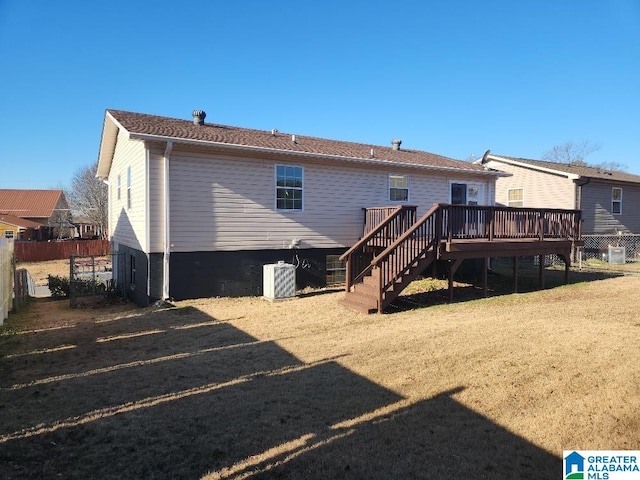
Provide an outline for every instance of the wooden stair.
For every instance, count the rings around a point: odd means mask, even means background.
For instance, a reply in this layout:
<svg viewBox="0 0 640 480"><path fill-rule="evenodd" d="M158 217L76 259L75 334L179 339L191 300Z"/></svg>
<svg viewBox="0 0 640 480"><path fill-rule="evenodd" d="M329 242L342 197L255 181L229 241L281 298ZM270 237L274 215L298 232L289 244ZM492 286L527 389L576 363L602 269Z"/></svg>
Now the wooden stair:
<svg viewBox="0 0 640 480"><path fill-rule="evenodd" d="M416 221L415 207L372 207L366 218L363 237L339 258L346 261L345 296L341 303L363 313L383 312L413 280L437 260L450 261L449 276L450 299L452 295L453 276L457 267L464 259L481 258L487 259L493 256L517 256L556 253L566 259L565 279L567 275L572 248L581 244L580 210L539 209L469 205L434 204L432 208ZM486 292L486 274L483 288Z"/></svg>
<svg viewBox="0 0 640 480"><path fill-rule="evenodd" d="M429 267L436 259L436 255L435 251L431 250L416 258L407 266L404 272L397 274L392 283L387 288L383 290L381 296L380 279L380 275L383 267L379 268L373 268L367 275L363 277L362 282L354 285L350 290L346 292L345 297L340 303L346 306L362 313L368 314L377 312L382 313L400 294L406 287ZM398 254L389 256L392 259Z"/></svg>

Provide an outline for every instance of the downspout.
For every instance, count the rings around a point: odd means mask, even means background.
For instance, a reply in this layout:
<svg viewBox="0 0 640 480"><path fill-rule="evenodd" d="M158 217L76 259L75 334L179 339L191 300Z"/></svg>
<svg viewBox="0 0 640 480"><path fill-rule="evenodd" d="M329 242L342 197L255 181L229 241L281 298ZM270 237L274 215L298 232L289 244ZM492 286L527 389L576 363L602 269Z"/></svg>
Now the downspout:
<svg viewBox="0 0 640 480"><path fill-rule="evenodd" d="M163 300L167 300L170 298L169 291L169 281L170 277L169 273L170 257L170 195L169 172L169 161L173 145L173 141L167 141L163 159L164 175L163 174L164 186L164 244L163 267L163 290L162 294Z"/></svg>

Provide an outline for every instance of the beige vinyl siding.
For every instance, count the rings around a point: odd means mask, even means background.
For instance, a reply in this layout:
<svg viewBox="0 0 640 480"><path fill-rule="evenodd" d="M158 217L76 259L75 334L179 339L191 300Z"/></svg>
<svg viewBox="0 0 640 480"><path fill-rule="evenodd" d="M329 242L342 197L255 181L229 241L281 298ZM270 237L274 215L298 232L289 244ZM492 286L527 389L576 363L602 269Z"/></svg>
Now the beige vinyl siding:
<svg viewBox="0 0 640 480"><path fill-rule="evenodd" d="M523 188L523 195L524 207L533 208L548 208L571 209L576 208L575 185L572 180L565 176L542 172L528 168L492 161L488 164L492 168L514 174L509 177L502 177L497 180L495 198L497 204L508 206L508 189Z"/></svg>
<svg viewBox="0 0 640 480"><path fill-rule="evenodd" d="M149 152L149 253L159 253L163 252L164 244L164 148L150 147Z"/></svg>
<svg viewBox="0 0 640 480"><path fill-rule="evenodd" d="M239 158L228 156L214 156L173 149L170 165L171 237L172 251L180 252L221 250L225 251L287 248L293 239L300 239L300 248L325 248L350 246L359 238L362 232L364 207L389 205L388 174L408 174L410 191L408 204L419 206L419 216L434 203L447 201L449 188L447 177L440 174L422 173L415 169L394 169L337 163L327 163ZM304 167L303 211L275 211L275 165L288 165Z"/></svg>
<svg viewBox="0 0 640 480"><path fill-rule="evenodd" d="M109 229L112 235L111 241L141 250L147 245L145 222L146 209L145 192L145 150L143 142L129 139L127 133L120 130L115 148L113 160L109 174L109 183L111 203ZM132 180L131 193L131 209L127 205L127 167L131 167ZM117 196L117 178L119 174L121 179L121 193L119 200Z"/></svg>

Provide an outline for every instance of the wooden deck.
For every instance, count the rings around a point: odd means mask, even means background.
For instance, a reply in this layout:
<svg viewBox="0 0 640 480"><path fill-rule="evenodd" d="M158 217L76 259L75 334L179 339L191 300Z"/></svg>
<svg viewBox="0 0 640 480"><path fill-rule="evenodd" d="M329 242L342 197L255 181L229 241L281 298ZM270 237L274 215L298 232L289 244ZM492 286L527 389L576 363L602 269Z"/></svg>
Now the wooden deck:
<svg viewBox="0 0 640 480"><path fill-rule="evenodd" d="M449 294L453 297L453 276L464 259L485 259L483 290L487 291L486 275L489 257L513 257L516 268L518 258L524 256L540 256L540 284L544 287L544 255L556 254L565 262L565 278L567 282L572 250L581 244L581 212L576 210L540 209L436 204L421 219L416 219L416 208L411 206L391 207L376 207L365 210L364 236L340 258L346 260L346 291L345 304L364 312L382 312L410 282L438 260L448 262ZM517 289L517 268L514 269L514 289Z"/></svg>

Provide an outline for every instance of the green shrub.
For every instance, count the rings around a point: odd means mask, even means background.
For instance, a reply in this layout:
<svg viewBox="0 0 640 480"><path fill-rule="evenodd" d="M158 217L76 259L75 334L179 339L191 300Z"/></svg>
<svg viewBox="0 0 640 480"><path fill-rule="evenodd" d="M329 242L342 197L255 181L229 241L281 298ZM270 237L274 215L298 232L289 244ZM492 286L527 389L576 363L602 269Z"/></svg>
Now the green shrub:
<svg viewBox="0 0 640 480"><path fill-rule="evenodd" d="M70 291L70 285L68 277L63 277L51 275L48 275L48 286L51 293L51 297L56 299L69 297Z"/></svg>

